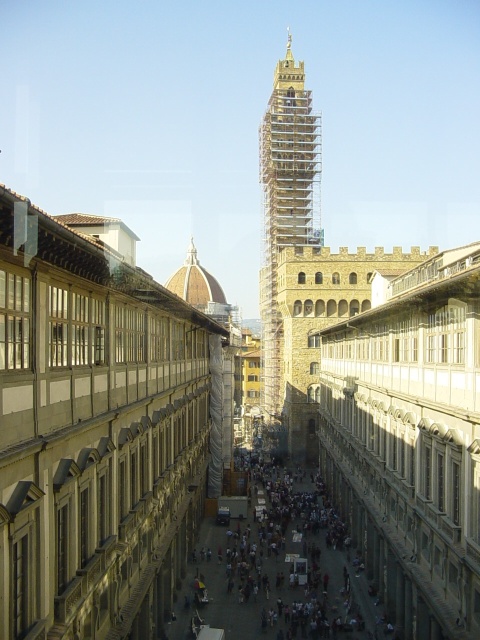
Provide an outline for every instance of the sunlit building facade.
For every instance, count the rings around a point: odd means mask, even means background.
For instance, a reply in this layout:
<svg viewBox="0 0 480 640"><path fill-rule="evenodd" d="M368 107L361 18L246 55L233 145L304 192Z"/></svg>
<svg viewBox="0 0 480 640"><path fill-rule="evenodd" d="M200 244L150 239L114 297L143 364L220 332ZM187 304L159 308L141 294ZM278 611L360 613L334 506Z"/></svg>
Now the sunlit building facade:
<svg viewBox="0 0 480 640"><path fill-rule="evenodd" d="M0 549L0 636L6 639L142 639L164 637L176 592L186 574L186 566L204 510L209 461L211 383L209 340L213 336L228 340L228 331L174 295L97 238L79 234L31 204L29 200L1 186L0 193Z"/></svg>
<svg viewBox="0 0 480 640"><path fill-rule="evenodd" d="M351 528L353 544L365 564L368 579L374 585L399 638L429 638L433 640L480 637L480 357L480 242L439 254L392 280L375 273L374 288L384 292L383 304L320 331L322 368L318 377L319 395L316 401L319 420L320 469L332 491L332 499Z"/></svg>

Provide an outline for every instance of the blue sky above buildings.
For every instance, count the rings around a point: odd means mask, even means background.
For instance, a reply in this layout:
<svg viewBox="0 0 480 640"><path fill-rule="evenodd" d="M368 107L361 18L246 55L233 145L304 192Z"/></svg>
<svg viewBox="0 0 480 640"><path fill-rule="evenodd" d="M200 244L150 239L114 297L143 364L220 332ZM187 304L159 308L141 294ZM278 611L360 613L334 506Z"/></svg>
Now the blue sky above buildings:
<svg viewBox="0 0 480 640"><path fill-rule="evenodd" d="M0 6L2 79L0 110L0 180L51 214L82 212L120 217L142 239L137 248L137 263L162 283L183 263L192 234L201 264L218 278L230 303L241 305L244 317L258 316L258 272L261 262L261 192L258 180L258 127L270 96L275 65L286 52L287 26L292 30L294 59L305 61L306 86L314 92L314 107L323 114L322 220L326 246L375 247L439 245L443 249L480 240L480 4L475 0L394 0L226 1L143 2L46 0L42 2L5 0Z"/></svg>

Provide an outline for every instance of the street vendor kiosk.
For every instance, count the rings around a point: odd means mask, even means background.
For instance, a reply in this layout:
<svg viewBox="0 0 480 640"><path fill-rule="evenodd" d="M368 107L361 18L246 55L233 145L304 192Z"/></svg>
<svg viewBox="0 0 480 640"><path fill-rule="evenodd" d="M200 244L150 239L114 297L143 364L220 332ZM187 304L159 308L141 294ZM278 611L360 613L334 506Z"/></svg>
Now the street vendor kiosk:
<svg viewBox="0 0 480 640"><path fill-rule="evenodd" d="M307 582L308 564L308 560L304 558L294 558L294 572L298 577L298 585L305 585Z"/></svg>

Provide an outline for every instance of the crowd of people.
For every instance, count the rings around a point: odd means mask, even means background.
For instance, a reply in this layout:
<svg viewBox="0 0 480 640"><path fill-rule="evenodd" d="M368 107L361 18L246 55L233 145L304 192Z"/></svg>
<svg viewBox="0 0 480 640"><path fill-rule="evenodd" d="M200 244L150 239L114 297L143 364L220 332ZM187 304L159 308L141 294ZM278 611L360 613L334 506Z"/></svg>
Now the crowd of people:
<svg viewBox="0 0 480 640"><path fill-rule="evenodd" d="M329 569L321 560L321 535L328 549L349 549L351 541L347 527L335 510L329 498L327 488L320 474L308 473L300 468L293 469L283 468L274 460L270 463L254 462L248 468L251 496L255 503L265 497L265 503L260 510L256 504L252 507L254 524L243 527L238 523L235 529L226 531L226 574L228 595L238 592L238 604L245 605L252 599L263 603L259 623L265 632L270 628L277 628L277 639L336 637L340 630L364 630L365 623L359 610L354 613L349 570L345 565L343 572L342 589L337 593L331 595ZM308 562L303 565L306 571L299 573L293 558L286 575L280 570L271 571L274 564L268 558L285 560L287 542L285 537L290 524L303 556ZM307 490L297 490L299 482L304 487L309 481L312 487Z"/></svg>
<svg viewBox="0 0 480 640"><path fill-rule="evenodd" d="M340 631L365 632L359 637L366 637L365 621L353 598L351 576L358 576L364 568L363 559L359 553L351 560L350 555L351 538L347 526L333 505L324 480L319 473L308 472L300 468L291 469L280 466L275 460L268 462L253 460L248 464L249 488L253 520L238 520L233 528L227 527L224 540L217 548L217 561L225 572L226 595L237 606L248 607L250 602L259 603L261 607L259 625L264 633L274 630L277 640L336 637ZM326 558L322 559L322 548L334 551L346 550L344 563L328 563ZM210 560L212 553L210 549L202 548L199 558ZM338 565L344 564L342 576L338 572ZM391 624L388 630L385 622L385 633L391 633Z"/></svg>

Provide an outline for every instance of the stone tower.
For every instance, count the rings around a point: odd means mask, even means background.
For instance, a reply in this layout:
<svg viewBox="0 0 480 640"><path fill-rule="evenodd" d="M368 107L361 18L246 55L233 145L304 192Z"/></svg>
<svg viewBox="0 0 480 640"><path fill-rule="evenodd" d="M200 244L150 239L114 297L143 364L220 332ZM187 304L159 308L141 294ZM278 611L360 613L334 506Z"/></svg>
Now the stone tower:
<svg viewBox="0 0 480 640"><path fill-rule="evenodd" d="M289 33L285 58L277 63L274 75L273 90L259 131L260 147L260 181L263 188L264 204L264 256L260 279L260 306L263 330L262 343L262 355L264 379L262 404L267 412L278 417L282 410L281 370L283 325L278 306L278 291L277 272L279 251L286 247L321 246L323 242L320 219L321 137L321 117L312 110L312 93L305 89L304 62L295 62L291 47L291 37Z"/></svg>

